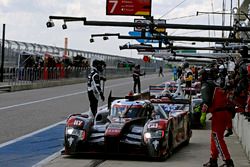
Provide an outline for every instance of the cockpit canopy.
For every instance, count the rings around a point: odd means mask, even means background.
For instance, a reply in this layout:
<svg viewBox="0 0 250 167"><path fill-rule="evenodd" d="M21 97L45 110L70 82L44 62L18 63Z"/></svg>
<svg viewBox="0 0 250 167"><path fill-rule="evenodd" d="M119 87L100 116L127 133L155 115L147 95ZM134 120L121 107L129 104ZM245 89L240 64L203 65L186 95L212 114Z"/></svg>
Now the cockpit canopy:
<svg viewBox="0 0 250 167"><path fill-rule="evenodd" d="M146 117L150 115L151 115L153 109L153 105L144 101L132 101L120 100L116 100L118 101L114 101L111 106L110 115L112 117L118 117L131 118ZM149 107L150 106L152 107Z"/></svg>
<svg viewBox="0 0 250 167"><path fill-rule="evenodd" d="M115 105L111 108L111 112L110 116L115 117L120 117L133 118L140 117L144 116L143 111L143 107L141 106L133 106L119 105Z"/></svg>

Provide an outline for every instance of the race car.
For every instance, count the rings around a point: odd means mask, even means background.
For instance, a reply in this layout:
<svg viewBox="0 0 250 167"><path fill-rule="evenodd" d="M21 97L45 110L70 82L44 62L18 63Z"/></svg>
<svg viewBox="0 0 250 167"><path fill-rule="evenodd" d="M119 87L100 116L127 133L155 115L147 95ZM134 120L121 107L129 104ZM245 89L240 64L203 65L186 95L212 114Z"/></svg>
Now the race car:
<svg viewBox="0 0 250 167"><path fill-rule="evenodd" d="M201 83L197 81L193 82L191 87L185 87L185 84L181 82L183 81L178 80L176 81L168 81L162 84L162 86L166 88L172 93L176 92L177 88L178 90L178 85L181 84L181 86L184 92L184 94L193 95L197 95L195 94L200 93L201 85ZM182 83L179 83L180 82Z"/></svg>
<svg viewBox="0 0 250 167"><path fill-rule="evenodd" d="M191 125L192 129L200 128L204 128L203 127L200 122L201 112L201 106L202 102L201 95L200 93L196 93L196 94L191 96L185 95L184 89L180 83L180 81L176 87L175 92L171 92L173 91L171 90L169 90L169 87L167 87L161 84L162 85L150 85L149 87L149 91L151 96L160 97L167 97L173 99L189 99L191 103L190 114L191 121ZM172 81L171 83L173 83ZM170 88L171 89L171 86Z"/></svg>
<svg viewBox="0 0 250 167"><path fill-rule="evenodd" d="M105 153L105 155L112 154L118 154L145 155L156 160L164 160L172 154L173 149L183 143L188 144L192 134L190 126L190 122L189 107L190 103L186 100L175 101L175 105L170 99L150 99L152 100L129 98L115 99L108 107L98 111L95 118L89 114L73 114L69 116L66 122L64 141L65 154L70 155L81 153Z"/></svg>

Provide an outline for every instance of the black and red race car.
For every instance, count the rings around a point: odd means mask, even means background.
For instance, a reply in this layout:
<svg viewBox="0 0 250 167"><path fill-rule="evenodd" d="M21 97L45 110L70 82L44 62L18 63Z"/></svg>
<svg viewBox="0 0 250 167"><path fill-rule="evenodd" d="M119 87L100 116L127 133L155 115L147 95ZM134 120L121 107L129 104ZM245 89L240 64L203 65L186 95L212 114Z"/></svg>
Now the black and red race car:
<svg viewBox="0 0 250 167"><path fill-rule="evenodd" d="M157 86L160 86L165 89L167 88L171 93L173 93L177 91L179 84L180 84L181 87L185 95L186 94L195 95L199 93L200 93L201 85L202 84L198 81L193 82L191 87L186 87L184 83L180 83L178 83L182 81L179 80L175 81L168 81L160 85Z"/></svg>
<svg viewBox="0 0 250 167"><path fill-rule="evenodd" d="M190 94L186 94L185 91L188 89L183 88L183 84L182 86L180 82L178 84L174 82L171 81L170 84L167 82L166 81L167 85L162 84L158 85L150 85L149 87L149 91L151 95L158 97L167 97L173 99L190 99L191 103L190 113L191 121L191 125L192 129L203 128L205 127L200 124L201 111L201 107L202 103L201 94L196 92L197 89L192 88L193 92L190 97ZM172 83L172 86L168 86L171 85Z"/></svg>
<svg viewBox="0 0 250 167"><path fill-rule="evenodd" d="M64 141L65 151L63 152L67 155L71 155L81 153L95 153L118 154L145 155L158 160L164 160L171 155L174 148L184 143L188 144L192 134L190 126L190 116L189 112L190 108L190 102L186 99L181 99L171 100L166 98L146 99L122 98L112 101L109 106L98 111L96 116L94 117L90 114L73 114L69 116L66 122Z"/></svg>

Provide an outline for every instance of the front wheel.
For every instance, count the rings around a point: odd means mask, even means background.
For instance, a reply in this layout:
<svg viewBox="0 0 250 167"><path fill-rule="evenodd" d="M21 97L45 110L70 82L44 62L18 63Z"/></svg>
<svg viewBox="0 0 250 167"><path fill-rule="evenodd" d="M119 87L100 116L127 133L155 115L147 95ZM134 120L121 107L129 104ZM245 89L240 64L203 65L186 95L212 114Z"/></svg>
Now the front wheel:
<svg viewBox="0 0 250 167"><path fill-rule="evenodd" d="M169 133L167 144L164 149L166 150L162 150L161 153L160 158L159 156L159 161L164 161L168 158L173 154L173 138L172 133Z"/></svg>

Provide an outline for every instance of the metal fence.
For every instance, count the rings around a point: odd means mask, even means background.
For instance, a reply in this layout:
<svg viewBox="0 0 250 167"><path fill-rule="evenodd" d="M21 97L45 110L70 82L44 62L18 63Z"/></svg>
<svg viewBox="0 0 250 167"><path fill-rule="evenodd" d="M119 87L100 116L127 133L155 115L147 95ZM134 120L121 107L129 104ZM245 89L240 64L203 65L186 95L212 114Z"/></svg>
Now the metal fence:
<svg viewBox="0 0 250 167"><path fill-rule="evenodd" d="M6 82L10 85L30 84L40 82L46 82L65 79L80 78L87 78L88 75L90 71L90 68L75 67L59 68L53 67L55 68L5 68L4 71L4 82ZM115 78L113 77L130 76L132 75L132 73L131 69L123 68L107 68L103 73L107 78L110 77ZM147 73L153 73L156 71L155 68L143 68L145 69L141 69Z"/></svg>

